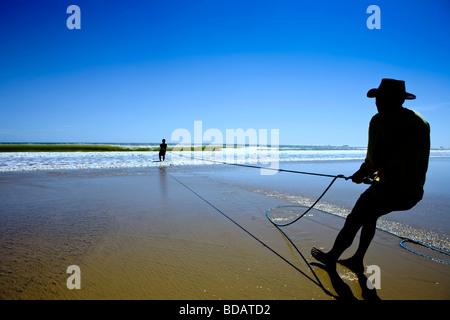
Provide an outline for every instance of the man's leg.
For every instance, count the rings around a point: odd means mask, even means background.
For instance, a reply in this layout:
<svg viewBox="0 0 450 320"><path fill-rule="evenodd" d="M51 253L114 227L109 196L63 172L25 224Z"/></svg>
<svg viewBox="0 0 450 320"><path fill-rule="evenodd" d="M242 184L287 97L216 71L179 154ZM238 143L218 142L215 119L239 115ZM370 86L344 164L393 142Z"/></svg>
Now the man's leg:
<svg viewBox="0 0 450 320"><path fill-rule="evenodd" d="M336 239L332 248L329 252L325 252L319 249L315 248L312 249L311 253L314 258L329 267L333 267L335 265L339 258L346 249L350 247L355 237L361 226L352 219L347 219L343 227L336 238Z"/></svg>
<svg viewBox="0 0 450 320"><path fill-rule="evenodd" d="M346 249L350 247L357 233L364 223L364 216L369 215L370 213L370 199L367 195L367 191L361 195L351 212L348 216L343 227L336 238L333 247L328 253L314 247L311 252L312 256L317 260L323 263L329 267L334 267L339 258Z"/></svg>
<svg viewBox="0 0 450 320"><path fill-rule="evenodd" d="M376 224L379 217L394 211L399 211L408 210L415 206L418 202L417 198L410 199L403 197L385 197L377 199L373 199L371 209L367 208L371 212L366 212L367 217L364 221L361 231L359 246L357 250L353 256L344 260L338 260L338 262L346 266L357 273L360 272L364 272L364 265L363 261L366 253L373 239L376 232ZM388 195L394 194L391 191Z"/></svg>
<svg viewBox="0 0 450 320"><path fill-rule="evenodd" d="M339 263L347 267L357 273L364 273L364 262L363 264L364 257L370 245L370 244L374 237L376 230L376 219L363 225L361 232L359 245L357 250L353 256L347 259L343 260L338 260Z"/></svg>

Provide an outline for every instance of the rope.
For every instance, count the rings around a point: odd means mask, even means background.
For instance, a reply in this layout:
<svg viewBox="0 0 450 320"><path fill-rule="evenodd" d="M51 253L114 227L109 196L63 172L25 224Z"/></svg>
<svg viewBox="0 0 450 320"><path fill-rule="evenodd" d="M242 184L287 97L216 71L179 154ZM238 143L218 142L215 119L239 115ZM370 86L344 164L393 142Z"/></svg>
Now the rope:
<svg viewBox="0 0 450 320"><path fill-rule="evenodd" d="M265 243L225 213L199 194L184 183L170 174L167 174L198 197L214 209L225 217L242 230L273 253L295 269L303 275L322 289L326 294L335 298L338 298L326 289L316 274L313 269L297 248L287 236L279 229L286 237L292 244L303 259L309 268L312 272L315 278L315 280L306 274L289 261L276 251L270 247Z"/></svg>
<svg viewBox="0 0 450 320"><path fill-rule="evenodd" d="M438 262L445 264L450 265L450 262L449 262L420 253L405 246L405 243L408 242L421 246L440 253L444 255L450 256L450 251L427 243L402 236L388 230L381 228L377 227L378 230L382 231L399 238L402 239L399 244L403 248L410 252L420 256L424 257L433 261ZM306 206L277 206L279 207L274 207L266 211L266 215L271 222L271 220L268 215L270 211L276 208L285 207L300 207L304 208ZM330 212L316 208L315 210L320 212L325 213L346 219L343 216ZM312 206L308 208L306 212L296 219L294 222L303 217L317 202ZM278 229L279 223L278 225L274 223L274 224Z"/></svg>
<svg viewBox="0 0 450 320"><path fill-rule="evenodd" d="M270 170L274 170L279 172L283 172L301 174L328 177L333 178L333 179L323 192L313 204L301 215L292 221L284 224L276 223L270 218L268 214L271 209L266 212L266 216L270 222L274 225L289 239L279 227L287 226L296 222L310 211L321 199L328 191L338 178L343 178L348 181L352 177L347 177L341 174L337 175L300 171L283 169L268 168L259 166L234 163L205 159L200 159L193 157L189 157L201 161L208 161L221 164L244 167ZM450 255L450 251L419 241L404 237L381 228L376 228L382 231L389 233L401 239L400 246L410 252L429 259L433 261L445 264L450 265L450 262L435 258L418 252L406 247L403 243L408 242L425 247L431 250L439 252L445 255ZM371 184L372 180L369 179L362 181L367 184ZM332 213L321 210L318 210L326 213L336 215ZM181 155L179 156L186 157Z"/></svg>
<svg viewBox="0 0 450 320"><path fill-rule="evenodd" d="M231 163L227 162L208 159L200 159L192 156L188 157L180 154L178 156L201 161L206 161L215 163L220 164L250 168L262 169L276 171L281 172L294 173L301 174L318 176L334 178L343 178L347 180L351 178L343 175L334 175L319 173L300 171L275 168L266 167L251 165L247 165L236 163Z"/></svg>
<svg viewBox="0 0 450 320"><path fill-rule="evenodd" d="M318 198L305 212L295 219L289 222L283 224L281 223L277 223L270 218L269 214L268 214L270 210L269 209L266 213L266 216L271 223L278 227L282 227L287 226L296 222L297 221L309 212L321 199L327 192L328 191L339 176L335 176L334 178L328 186Z"/></svg>
<svg viewBox="0 0 450 320"><path fill-rule="evenodd" d="M429 256L418 252L406 247L404 244L406 242L410 242L414 244L422 246L438 252L442 254L450 256L450 251L445 250L441 248L434 246L420 241L412 240L414 239L405 238L400 242L400 246L405 249L415 254L419 255L437 262L443 263L449 265L450 265L450 263L446 261Z"/></svg>

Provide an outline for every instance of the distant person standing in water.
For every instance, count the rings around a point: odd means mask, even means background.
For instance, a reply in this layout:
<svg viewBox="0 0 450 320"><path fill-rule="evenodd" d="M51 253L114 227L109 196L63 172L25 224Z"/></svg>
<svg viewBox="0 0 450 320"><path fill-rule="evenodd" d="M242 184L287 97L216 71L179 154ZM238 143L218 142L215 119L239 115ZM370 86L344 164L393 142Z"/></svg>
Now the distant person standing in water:
<svg viewBox="0 0 450 320"><path fill-rule="evenodd" d="M368 179L373 179L373 183L359 198L338 235L331 250L326 252L316 248L312 249L311 253L314 258L323 263L329 268L335 268L337 262L351 269L356 273L364 273L363 259L376 231L376 223L378 218L393 211L409 210L421 200L424 192L423 188L428 167L430 147L430 127L427 121L419 114L402 106L406 98L410 100L415 99L415 95L406 92L404 81L383 78L379 87L368 91L367 97L375 99L378 113L370 120L368 146L366 159L357 172L351 177L352 181L359 184ZM361 229L359 246L353 256L344 260L339 260L340 256L352 243L359 229Z"/></svg>
<svg viewBox="0 0 450 320"><path fill-rule="evenodd" d="M165 156L167 148L167 144L165 143L165 139L162 139L162 144L160 144L159 159L161 162L161 156L163 160L164 162L165 160Z"/></svg>

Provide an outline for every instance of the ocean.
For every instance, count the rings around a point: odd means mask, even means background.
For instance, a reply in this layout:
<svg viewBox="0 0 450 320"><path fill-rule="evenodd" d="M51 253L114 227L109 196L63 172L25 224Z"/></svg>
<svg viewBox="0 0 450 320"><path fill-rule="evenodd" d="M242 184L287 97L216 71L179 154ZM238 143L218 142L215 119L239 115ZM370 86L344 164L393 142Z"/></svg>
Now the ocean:
<svg viewBox="0 0 450 320"><path fill-rule="evenodd" d="M0 172L9 172L39 170L63 170L121 168L133 168L166 165L197 165L214 164L212 160L222 162L260 164L264 166L273 166L273 162L283 163L317 161L334 161L365 160L366 148L362 147L340 146L304 146L286 145L278 147L275 151L271 149L248 146L246 147L226 148L216 151L191 152L185 151L174 153L168 152L166 157L167 163L159 163L158 151L130 151L58 152L0 152ZM430 159L450 159L450 149L431 149ZM118 146L132 149L147 148L152 149L160 146L157 144L135 144L111 143L110 146ZM41 144L44 146L52 144Z"/></svg>

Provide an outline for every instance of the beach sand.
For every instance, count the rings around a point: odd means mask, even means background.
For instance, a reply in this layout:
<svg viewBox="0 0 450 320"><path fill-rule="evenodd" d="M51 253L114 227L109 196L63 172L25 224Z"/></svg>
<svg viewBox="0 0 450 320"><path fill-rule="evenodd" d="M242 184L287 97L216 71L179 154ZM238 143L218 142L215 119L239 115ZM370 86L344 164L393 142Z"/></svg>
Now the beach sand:
<svg viewBox="0 0 450 320"><path fill-rule="evenodd" d="M252 187L253 174L246 176L248 169L222 166L163 166L159 167L132 169L82 170L1 173L0 178L0 199L2 206L0 217L0 299L130 299L175 300L184 299L205 300L234 299L267 300L329 300L346 297L365 298L355 274L340 265L336 270L345 285L341 288L331 282L329 274L318 266L312 266L314 273L285 237L266 219L265 212L275 206L293 204L285 198L274 196L261 188L261 182ZM378 230L365 261L366 265L377 265L380 269L380 288L375 293L381 300L414 299L450 299L450 267L411 253L399 247L399 238ZM343 218L316 212L283 229L307 261L314 262L309 252L313 246L329 248L344 222ZM65 284L70 275L65 271L69 265L78 265L81 271L81 289L69 290ZM277 175L270 178L289 189L283 176ZM357 199L360 190L356 188L346 202L351 203ZM304 183L305 194L316 194ZM241 177L246 183L237 184L234 177ZM293 191L300 193L301 178ZM267 189L283 189L270 185ZM352 254L353 247L344 255Z"/></svg>

